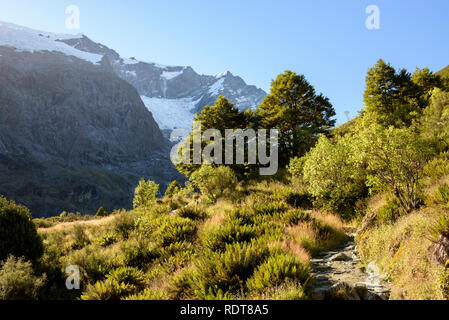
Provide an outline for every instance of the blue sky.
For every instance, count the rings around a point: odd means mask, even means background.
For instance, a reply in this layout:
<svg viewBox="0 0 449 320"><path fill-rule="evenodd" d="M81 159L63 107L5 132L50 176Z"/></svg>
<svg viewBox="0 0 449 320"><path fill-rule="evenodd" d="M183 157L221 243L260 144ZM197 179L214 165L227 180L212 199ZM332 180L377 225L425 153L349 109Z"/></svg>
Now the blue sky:
<svg viewBox="0 0 449 320"><path fill-rule="evenodd" d="M427 66L436 72L449 64L449 0L418 1L414 0L310 0L306 1L292 0L229 0L225 1L211 0L69 0L0 0L0 20L19 24L46 31L73 33L65 28L66 6L74 4L80 8L81 32L96 41L111 47L125 57L133 56L140 60L170 65L189 65L201 74L214 74L228 70L240 76L247 82L269 91L270 83L277 75L287 69L304 74L317 90L329 97L337 112L338 122L346 122L345 110L349 110L354 117L362 107L365 75L367 71L380 57L396 66L411 70ZM368 15L364 12L368 5L377 5L380 10L380 30L369 30L364 26Z"/></svg>

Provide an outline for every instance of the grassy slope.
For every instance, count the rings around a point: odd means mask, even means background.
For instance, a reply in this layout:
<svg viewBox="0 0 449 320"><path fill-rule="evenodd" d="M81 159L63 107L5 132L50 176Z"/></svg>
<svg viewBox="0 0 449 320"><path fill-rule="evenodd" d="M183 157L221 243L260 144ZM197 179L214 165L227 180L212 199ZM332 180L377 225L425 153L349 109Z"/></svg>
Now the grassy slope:
<svg viewBox="0 0 449 320"><path fill-rule="evenodd" d="M443 69L435 73L438 75L443 76L449 76L449 66L448 66Z"/></svg>
<svg viewBox="0 0 449 320"><path fill-rule="evenodd" d="M195 200L191 199L165 200L149 208L140 208L129 212L123 211L104 219L58 224L45 229L39 229L45 240L46 250L43 260L43 271L55 279L60 276L57 271L71 264L77 265L81 268L83 289L88 299L108 299L113 291L116 298L149 299L204 299L208 298L269 299L307 299L308 288L307 284L309 260L312 254L338 246L345 240L342 221L336 216L315 211L297 209L294 201L298 187L277 182L261 182L245 187L241 186L234 191L231 198L224 198L211 205L204 199ZM143 276L139 284L129 290L112 288L106 279L115 270L125 268ZM60 297L66 290L62 288L53 288L46 291L46 297ZM177 207L181 208L186 205L193 210L171 211Z"/></svg>
<svg viewBox="0 0 449 320"><path fill-rule="evenodd" d="M362 259L366 262L374 261L383 271L390 276L393 286L391 299L420 300L448 299L448 293L443 288L449 280L444 272L445 268L431 259L428 248L432 245L432 229L440 216L447 213L447 208L438 204L433 200L435 192L439 186L449 182L449 176L444 176L434 180L428 179L424 197L426 204L421 208L394 221L377 223L372 227L363 232L356 238ZM386 204L385 197L377 197L368 204L368 211L377 211Z"/></svg>

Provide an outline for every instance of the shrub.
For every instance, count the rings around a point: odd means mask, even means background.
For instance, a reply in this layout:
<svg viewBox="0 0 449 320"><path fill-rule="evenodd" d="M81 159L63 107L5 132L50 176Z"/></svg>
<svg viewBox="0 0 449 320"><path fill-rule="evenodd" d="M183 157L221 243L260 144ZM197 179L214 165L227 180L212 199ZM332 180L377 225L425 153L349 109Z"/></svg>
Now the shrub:
<svg viewBox="0 0 449 320"><path fill-rule="evenodd" d="M104 217L108 216L108 214L106 210L102 207L100 207L97 212L95 216L98 217Z"/></svg>
<svg viewBox="0 0 449 320"><path fill-rule="evenodd" d="M387 198L386 203L383 207L380 208L377 214L376 220L380 223L384 223L393 222L399 217L400 213L401 206L396 198L390 196L390 197Z"/></svg>
<svg viewBox="0 0 449 320"><path fill-rule="evenodd" d="M446 183L444 183L444 184L440 186L435 190L432 198L434 203L435 203L444 207L449 207L449 185Z"/></svg>
<svg viewBox="0 0 449 320"><path fill-rule="evenodd" d="M104 279L107 274L115 267L114 257L111 257L108 253L103 250L99 250L91 245L80 250L74 251L67 256L63 258L63 266L75 265L79 267L81 273L82 281L87 282L93 282Z"/></svg>
<svg viewBox="0 0 449 320"><path fill-rule="evenodd" d="M269 257L265 263L258 267L253 276L248 280L247 285L250 290L258 290L279 285L288 280L294 280L303 283L309 278L309 268L303 265L292 256L283 254L279 254L274 256Z"/></svg>
<svg viewBox="0 0 449 320"><path fill-rule="evenodd" d="M279 215L279 219L284 223L288 225L295 225L299 223L300 222L307 222L311 220L311 217L309 213L304 211L300 209L291 209L284 213L280 214Z"/></svg>
<svg viewBox="0 0 449 320"><path fill-rule="evenodd" d="M357 200L365 195L366 191L365 180L365 171L359 169L356 159L356 153L350 139L346 137L338 139L335 143L326 137L322 136L315 147L305 156L303 172L304 180L311 195L316 198L315 204L329 211L338 213L344 216L348 216L352 214L354 205Z"/></svg>
<svg viewBox="0 0 449 320"><path fill-rule="evenodd" d="M236 243L231 245L227 245L225 251L220 253L209 252L196 260L194 261L195 269L190 284L195 290L195 295L211 295L216 296L221 292L222 294L231 293L237 293L245 289L244 284L247 279L253 274L254 270L259 264L263 262L268 255L268 249L254 244L244 243Z"/></svg>
<svg viewBox="0 0 449 320"><path fill-rule="evenodd" d="M449 238L449 215L445 214L438 217L438 219L431 231L432 235L434 236L435 240L441 235L447 238Z"/></svg>
<svg viewBox="0 0 449 320"><path fill-rule="evenodd" d="M159 190L159 185L154 182L150 180L146 181L143 179L141 179L138 185L135 190L134 195L133 204L134 208L136 208L140 206L147 206L153 202L155 200Z"/></svg>
<svg viewBox="0 0 449 320"><path fill-rule="evenodd" d="M297 177L302 177L305 159L304 157L296 157L291 159L289 164L288 169L289 173Z"/></svg>
<svg viewBox="0 0 449 320"><path fill-rule="evenodd" d="M129 240L123 244L121 248L122 252L122 261L126 266L137 267L142 267L146 265L151 262L159 256L159 254L155 244L148 239L144 237L136 237Z"/></svg>
<svg viewBox="0 0 449 320"><path fill-rule="evenodd" d="M441 289L446 299L449 299L449 269L447 266L446 268L442 273L440 276L440 283Z"/></svg>
<svg viewBox="0 0 449 320"><path fill-rule="evenodd" d="M369 174L366 183L376 190L387 190L392 192L398 200L401 206L407 213L419 207L421 201L420 196L422 192L422 185L421 180L424 174L424 168L432 153L432 151L428 144L420 138L418 134L411 128L402 128L398 129L393 127L386 129L376 125L372 125L366 129L360 137L360 143L367 166Z"/></svg>
<svg viewBox="0 0 449 320"><path fill-rule="evenodd" d="M135 229L136 221L135 215L130 212L122 212L117 215L116 215L114 220L113 223L113 228L115 232L116 233L124 239L128 238L130 233Z"/></svg>
<svg viewBox="0 0 449 320"><path fill-rule="evenodd" d="M105 278L114 280L119 283L123 283L132 285L138 288L142 288L145 282L145 278L143 272L138 269L134 267L120 267L115 269L108 274Z"/></svg>
<svg viewBox="0 0 449 320"><path fill-rule="evenodd" d="M79 225L75 225L73 229L73 233L74 241L72 247L74 250L80 249L90 244L90 240L85 231L83 226Z"/></svg>
<svg viewBox="0 0 449 320"><path fill-rule="evenodd" d="M4 260L10 255L24 257L30 260L34 260L43 255L43 242L36 229L36 227L32 220L29 210L25 207L20 205L16 205L13 201L9 201L0 196L0 261Z"/></svg>
<svg viewBox="0 0 449 320"><path fill-rule="evenodd" d="M210 165L203 164L200 169L196 171L191 175L191 179L195 185L199 189L201 193L205 195L212 201L216 201L219 197L223 196L226 190L232 190L237 183L237 178L233 170L226 166L222 166L214 167Z"/></svg>
<svg viewBox="0 0 449 320"><path fill-rule="evenodd" d="M173 181L168 187L165 193L165 197L167 198L171 198L177 194L177 193L181 191L182 187L181 186L177 181Z"/></svg>
<svg viewBox="0 0 449 320"><path fill-rule="evenodd" d="M179 217L183 218L187 218L193 220L202 220L206 217L206 213L197 207L187 206L180 209L179 209L177 213Z"/></svg>
<svg viewBox="0 0 449 320"><path fill-rule="evenodd" d="M156 229L152 236L163 246L166 246L176 242L183 241L187 241L191 240L196 233L196 223L189 219L178 217L174 217L162 216L157 219L155 223Z"/></svg>
<svg viewBox="0 0 449 320"><path fill-rule="evenodd" d="M39 292L46 282L46 276L38 277L34 275L32 264L22 258L16 258L10 255L7 260L0 265L0 300L34 300L38 298Z"/></svg>
<svg viewBox="0 0 449 320"><path fill-rule="evenodd" d="M128 296L124 300L136 301L141 300L145 301L158 300L167 300L167 298L163 293L155 291L153 291L149 289L145 289L145 290L136 294Z"/></svg>
<svg viewBox="0 0 449 320"><path fill-rule="evenodd" d="M277 213L281 213L287 211L288 207L284 202L280 201L271 200L259 201L256 200L253 204L252 209L253 209L255 214L258 215L268 215L272 216Z"/></svg>
<svg viewBox="0 0 449 320"><path fill-rule="evenodd" d="M299 193L291 191L292 192L288 192L285 196L285 202L289 205L295 208L310 209L311 209L313 205L313 201L312 196L306 193Z"/></svg>
<svg viewBox="0 0 449 320"><path fill-rule="evenodd" d="M97 239L98 244L103 247L106 247L116 242L116 237L113 235L108 233L102 236Z"/></svg>
<svg viewBox="0 0 449 320"><path fill-rule="evenodd" d="M220 250L224 250L226 245L239 242L248 242L256 236L256 230L254 226L245 224L243 222L241 219L231 219L223 226L216 230L211 232L205 236L204 242L206 247L214 251Z"/></svg>
<svg viewBox="0 0 449 320"><path fill-rule="evenodd" d="M120 283L113 279L107 279L103 281L99 281L94 284L89 284L84 292L81 296L81 300L118 300L121 298L129 295L135 293L136 289L135 286L128 284L124 283Z"/></svg>
<svg viewBox="0 0 449 320"><path fill-rule="evenodd" d="M438 182L440 179L447 175L449 175L449 153L442 153L427 163L424 169L424 175L431 179L431 183L433 183Z"/></svg>

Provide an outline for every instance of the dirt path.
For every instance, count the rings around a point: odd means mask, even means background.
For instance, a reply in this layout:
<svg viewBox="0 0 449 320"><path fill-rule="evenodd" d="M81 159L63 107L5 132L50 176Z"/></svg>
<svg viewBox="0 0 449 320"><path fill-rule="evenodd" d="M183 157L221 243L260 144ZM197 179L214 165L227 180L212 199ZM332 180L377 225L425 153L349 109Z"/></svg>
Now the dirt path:
<svg viewBox="0 0 449 320"><path fill-rule="evenodd" d="M314 291L311 297L316 300L331 300L335 299L344 300L387 300L390 294L391 288L384 276L379 274L379 270L371 262L366 269L362 266L361 261L358 257L357 250L354 240L355 234L349 234L349 241L341 247L334 250L322 253L315 257L311 260Z"/></svg>

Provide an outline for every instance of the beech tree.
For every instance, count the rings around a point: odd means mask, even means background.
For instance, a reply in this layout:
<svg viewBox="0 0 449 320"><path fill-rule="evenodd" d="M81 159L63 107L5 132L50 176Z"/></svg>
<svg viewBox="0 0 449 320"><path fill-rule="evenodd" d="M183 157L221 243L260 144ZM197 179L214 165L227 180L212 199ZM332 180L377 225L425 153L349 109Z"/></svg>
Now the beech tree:
<svg viewBox="0 0 449 320"><path fill-rule="evenodd" d="M335 116L335 112L328 98L320 94L316 94L314 87L306 80L304 75L298 75L291 71L285 71L272 82L270 91L256 111L258 128L267 129L278 129L280 133L279 143L280 165L287 165L290 158L303 155L315 144L318 135L325 132L335 124L335 120L331 119Z"/></svg>

